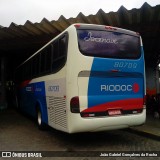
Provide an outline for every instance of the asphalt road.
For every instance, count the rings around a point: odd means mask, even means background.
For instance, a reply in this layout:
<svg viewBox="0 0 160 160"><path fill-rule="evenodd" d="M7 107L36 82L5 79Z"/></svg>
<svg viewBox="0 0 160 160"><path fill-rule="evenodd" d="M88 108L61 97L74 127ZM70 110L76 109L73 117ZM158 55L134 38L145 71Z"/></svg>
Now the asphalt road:
<svg viewBox="0 0 160 160"><path fill-rule="evenodd" d="M142 152L143 151L150 152L160 151L160 141L154 140L146 137L140 136L126 130L118 130L102 132L92 133L87 133L69 134L62 132L49 128L45 131L40 131L36 125L33 119L20 113L13 109L9 109L0 111L0 151L65 151L63 152L59 152L63 154L67 152L78 151L76 152L82 151L86 151L82 153L84 157L66 157L68 158L63 157L41 158L42 159L58 159L56 160L67 159L87 160L94 159L106 159L106 157L93 157L95 158L86 157L85 154L94 153L91 151L106 151L107 153L112 152L119 152L121 153L127 151L135 152L138 151ZM137 157L139 158L133 157L108 157L107 159L113 160L117 159L126 160L140 159L140 160L145 158L141 157ZM155 160L160 158L154 157L148 157L144 159L153 159ZM5 159L11 159L9 158L2 158Z"/></svg>

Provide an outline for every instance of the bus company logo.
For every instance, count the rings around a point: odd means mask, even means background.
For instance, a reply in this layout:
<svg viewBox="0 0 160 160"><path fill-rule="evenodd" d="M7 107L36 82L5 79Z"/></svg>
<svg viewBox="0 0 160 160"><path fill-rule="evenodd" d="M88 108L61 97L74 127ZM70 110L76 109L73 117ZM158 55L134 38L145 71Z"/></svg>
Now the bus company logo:
<svg viewBox="0 0 160 160"><path fill-rule="evenodd" d="M87 37L84 38L85 41L88 41L102 43L112 43L116 44L119 42L115 39L111 39L107 38L109 39L103 38L97 38L92 36L92 32L89 32Z"/></svg>
<svg viewBox="0 0 160 160"><path fill-rule="evenodd" d="M32 92L33 91L33 87L32 86L28 86L27 88L26 86L26 91L28 92Z"/></svg>
<svg viewBox="0 0 160 160"><path fill-rule="evenodd" d="M139 92L140 87L139 86L137 83L134 83L132 89L133 87L133 92L135 93Z"/></svg>
<svg viewBox="0 0 160 160"><path fill-rule="evenodd" d="M55 86L49 86L48 89L49 92L59 92L59 85Z"/></svg>
<svg viewBox="0 0 160 160"><path fill-rule="evenodd" d="M109 91L110 92L132 92L136 93L140 91L139 90L140 88L138 83L134 83L133 85L102 85L100 86L101 92L105 91L105 92Z"/></svg>

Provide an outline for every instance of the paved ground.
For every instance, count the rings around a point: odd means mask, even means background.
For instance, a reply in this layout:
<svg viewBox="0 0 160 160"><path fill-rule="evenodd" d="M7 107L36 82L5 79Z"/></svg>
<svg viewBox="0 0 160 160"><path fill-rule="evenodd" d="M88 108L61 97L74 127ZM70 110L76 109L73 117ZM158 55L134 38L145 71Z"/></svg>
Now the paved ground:
<svg viewBox="0 0 160 160"><path fill-rule="evenodd" d="M138 151L160 151L160 141L137 135L137 134L123 130L119 130L103 132L95 133L84 133L74 134L70 135L62 132L57 131L53 129L49 129L46 131L40 131L37 127L34 121L30 118L12 109L7 109L9 110L0 111L0 151L87 151L86 153L90 151L112 151L116 152L118 151L122 152L127 151L133 151L131 152ZM60 160L64 159L87 160L93 159L94 158L85 157L69 157L67 158L61 157L51 158L54 159ZM107 159L113 160L117 159L124 160L130 160L137 159L133 157L129 158L121 157L117 158L111 157ZM95 159L105 159L107 158L97 157ZM147 159L153 159L155 160L159 158L144 158ZM141 156L138 160L144 159ZM44 159L51 159L49 158L41 158ZM6 160L10 158L4 158Z"/></svg>
<svg viewBox="0 0 160 160"><path fill-rule="evenodd" d="M146 122L143 126L133 127L132 126L132 131L136 131L138 133L142 135L144 135L157 140L160 140L160 119L154 118L153 115L149 114L147 114L147 117Z"/></svg>

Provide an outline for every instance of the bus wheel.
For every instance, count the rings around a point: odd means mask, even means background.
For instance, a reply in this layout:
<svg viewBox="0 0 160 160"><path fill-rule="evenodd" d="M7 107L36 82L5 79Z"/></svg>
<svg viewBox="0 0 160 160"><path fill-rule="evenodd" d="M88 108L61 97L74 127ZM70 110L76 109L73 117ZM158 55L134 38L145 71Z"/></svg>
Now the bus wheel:
<svg viewBox="0 0 160 160"><path fill-rule="evenodd" d="M37 120L38 128L41 130L45 130L45 128L46 128L44 123L42 121L42 114L40 109L38 107L37 112Z"/></svg>

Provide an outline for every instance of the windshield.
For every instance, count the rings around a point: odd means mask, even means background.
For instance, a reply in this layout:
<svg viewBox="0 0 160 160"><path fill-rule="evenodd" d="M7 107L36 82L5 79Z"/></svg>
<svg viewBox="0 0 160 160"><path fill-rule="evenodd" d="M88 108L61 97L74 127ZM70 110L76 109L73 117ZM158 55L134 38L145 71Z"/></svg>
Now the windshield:
<svg viewBox="0 0 160 160"><path fill-rule="evenodd" d="M79 48L82 54L89 56L102 57L111 58L130 59L136 59L140 57L140 38L135 36L129 35L122 33L105 31L93 30L79 30L81 29L77 30L78 38Z"/></svg>

